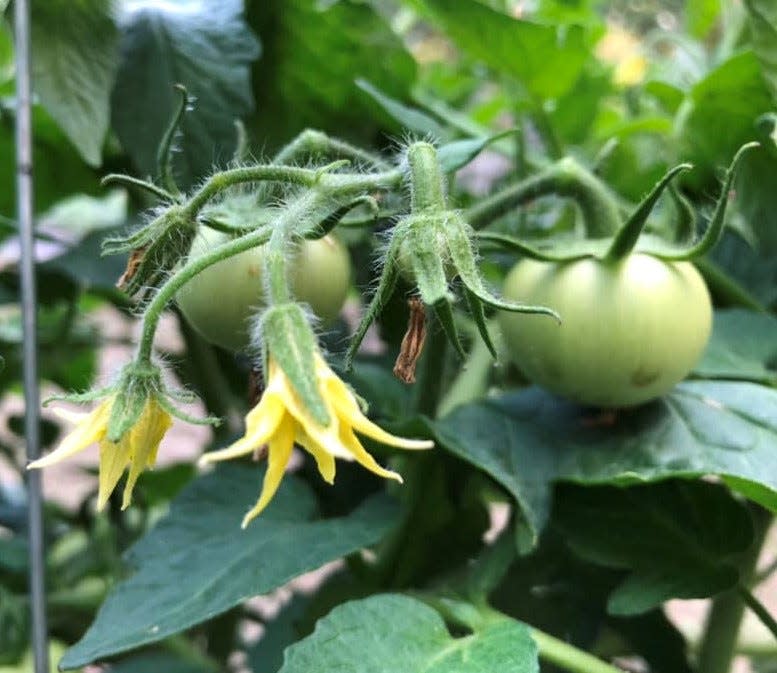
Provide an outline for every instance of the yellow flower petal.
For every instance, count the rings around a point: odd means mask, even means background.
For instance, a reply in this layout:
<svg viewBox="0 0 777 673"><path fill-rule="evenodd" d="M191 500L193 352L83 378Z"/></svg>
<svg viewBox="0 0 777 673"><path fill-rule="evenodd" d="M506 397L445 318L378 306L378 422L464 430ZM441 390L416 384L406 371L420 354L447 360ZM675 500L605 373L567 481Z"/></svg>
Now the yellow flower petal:
<svg viewBox="0 0 777 673"><path fill-rule="evenodd" d="M99 444L98 506L98 510L102 510L107 502L131 458L131 451L130 434L128 431L117 444L103 438Z"/></svg>
<svg viewBox="0 0 777 673"><path fill-rule="evenodd" d="M384 430L364 416L353 396L342 381L335 378L327 382L329 394L327 398L331 401L340 420L362 434L383 444L400 448L415 450L421 450L433 448L434 442L430 440L414 440L392 435Z"/></svg>
<svg viewBox="0 0 777 673"><path fill-rule="evenodd" d="M316 461L318 469L325 482L333 484L336 472L335 457L319 445L306 434L298 424L296 442L302 446L313 456Z"/></svg>
<svg viewBox="0 0 777 673"><path fill-rule="evenodd" d="M79 414L75 412L67 412L61 409L56 411L57 415L70 419L75 419L77 423L76 427L65 437L57 448L50 454L29 464L26 469L36 469L45 467L65 459L101 440L105 435L113 401L113 396L103 401L92 411L86 414Z"/></svg>
<svg viewBox="0 0 777 673"><path fill-rule="evenodd" d="M172 420L169 414L162 410L154 398L149 398L135 426L129 431L130 453L130 468L123 495L122 509L126 509L130 504L134 487L141 472L145 469L155 464L158 448L165 434L172 424Z"/></svg>
<svg viewBox="0 0 777 673"><path fill-rule="evenodd" d="M278 376L280 381L277 388L288 411L299 425L304 433L315 443L324 450L336 457L351 459L349 453L341 444L338 432L339 423L325 394L323 398L330 417L330 426L323 427L308 413L306 408L301 405L294 391L282 371L278 368Z"/></svg>
<svg viewBox="0 0 777 673"><path fill-rule="evenodd" d="M284 417L283 421L279 424L275 433L269 442L268 463L260 496L256 504L245 516L242 523L242 528L246 528L249 523L265 509L277 491L292 453L295 434L292 418Z"/></svg>
<svg viewBox="0 0 777 673"><path fill-rule="evenodd" d="M284 402L277 395L265 391L259 403L246 417L247 427L245 435L227 448L205 454L198 461L201 465L219 461L231 459L247 455L268 442L283 420L285 413Z"/></svg>
<svg viewBox="0 0 777 673"><path fill-rule="evenodd" d="M368 470L382 477L396 480L400 483L404 483L402 477L397 473L386 469L379 465L375 459L366 451L352 431L346 428L341 428L340 436L342 442L354 456L355 460Z"/></svg>

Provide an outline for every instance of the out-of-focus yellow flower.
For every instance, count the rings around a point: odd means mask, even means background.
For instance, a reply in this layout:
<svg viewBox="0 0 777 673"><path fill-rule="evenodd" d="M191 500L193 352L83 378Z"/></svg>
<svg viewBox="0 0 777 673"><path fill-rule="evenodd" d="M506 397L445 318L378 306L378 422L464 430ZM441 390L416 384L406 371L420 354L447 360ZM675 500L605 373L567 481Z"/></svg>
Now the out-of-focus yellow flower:
<svg viewBox="0 0 777 673"><path fill-rule="evenodd" d="M599 59L614 66L613 83L618 86L633 86L643 81L647 72L648 62L642 53L639 39L633 34L616 24L609 24L607 31L596 47L596 54Z"/></svg>
<svg viewBox="0 0 777 673"><path fill-rule="evenodd" d="M54 414L76 425L52 453L29 464L28 469L42 468L65 459L95 443L99 443L99 472L98 509L102 509L116 486L125 468L129 465L129 472L123 495L122 509L129 506L135 484L141 472L155 464L158 447L164 435L172 423L171 416L161 408L153 395L148 398L135 424L116 442L109 441L106 436L115 395L103 400L91 413L80 413L56 409Z"/></svg>
<svg viewBox="0 0 777 673"><path fill-rule="evenodd" d="M203 455L199 462L207 463L230 459L246 455L267 444L268 448L268 465L261 493L256 504L245 516L242 523L243 528L267 506L278 489L296 442L312 455L324 480L331 485L335 476L335 458L355 460L372 472L380 476L402 482L401 475L381 467L362 445L355 431L384 444L405 449L427 449L433 446L432 441L407 439L392 435L373 423L363 414L355 397L345 384L329 367L319 353L315 353L315 371L320 393L328 411L330 422L326 427L317 422L300 402L286 375L272 358L268 358L267 386L258 404L246 415L246 431L243 437L225 449Z"/></svg>

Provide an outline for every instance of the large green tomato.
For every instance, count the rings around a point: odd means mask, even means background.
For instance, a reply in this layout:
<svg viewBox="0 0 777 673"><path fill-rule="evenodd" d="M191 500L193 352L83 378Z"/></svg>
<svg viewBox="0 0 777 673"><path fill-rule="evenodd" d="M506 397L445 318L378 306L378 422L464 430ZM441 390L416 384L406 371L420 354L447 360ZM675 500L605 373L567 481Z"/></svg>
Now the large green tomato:
<svg viewBox="0 0 777 673"><path fill-rule="evenodd" d="M665 262L645 254L632 254L617 262L608 264L594 258L562 263L552 263L524 260L515 265L505 280L504 297L524 303L549 306L560 314L562 323L558 324L544 316L500 312L499 319L510 356L530 380L552 391L583 404L606 407L625 407L637 405L664 394L687 375L702 354L711 332L712 308L707 287L695 267L687 262Z"/></svg>
<svg viewBox="0 0 777 673"><path fill-rule="evenodd" d="M193 278L179 290L176 300L187 321L208 341L234 351L243 351L248 346L251 320L265 305L264 291L262 275L264 247L260 246L214 264ZM330 235L321 239L301 242L291 265L291 288L295 298L310 305L314 313L325 323L333 321L341 309L350 286L351 265L347 249ZM189 250L192 259L229 240L228 234L202 227Z"/></svg>

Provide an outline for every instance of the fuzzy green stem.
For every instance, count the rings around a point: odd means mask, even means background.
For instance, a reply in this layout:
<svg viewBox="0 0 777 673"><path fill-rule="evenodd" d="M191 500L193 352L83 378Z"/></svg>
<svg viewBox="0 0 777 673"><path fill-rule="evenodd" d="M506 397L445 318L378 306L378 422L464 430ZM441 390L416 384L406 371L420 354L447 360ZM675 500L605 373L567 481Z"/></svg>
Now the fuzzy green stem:
<svg viewBox="0 0 777 673"><path fill-rule="evenodd" d="M178 290L192 278L210 266L220 261L262 244L269 239L270 233L267 229L263 228L251 232L240 238L230 241L219 246L208 253L188 262L167 281L158 291L146 309L143 319L141 338L136 356L137 363L149 362L154 337L159 320L168 303L172 300Z"/></svg>
<svg viewBox="0 0 777 673"><path fill-rule="evenodd" d="M719 595L714 599L706 622L697 662L697 670L707 673L729 673L736 650L740 625L744 614L745 604L738 589L734 588ZM743 558L740 565L740 575L746 584L754 574L756 566L772 516L759 508L753 512L755 516L755 533L753 543Z"/></svg>
<svg viewBox="0 0 777 673"><path fill-rule="evenodd" d="M508 187L475 205L466 211L465 218L473 228L479 229L506 214L517 206L524 204L542 196L554 194L574 199L580 208L588 235L594 238L610 236L620 229L622 221L616 201L602 182L579 164L570 158L564 158L537 174Z"/></svg>
<svg viewBox="0 0 777 673"><path fill-rule="evenodd" d="M157 156L157 167L159 178L164 188L176 197L180 197L180 191L174 178L172 166L172 150L173 140L182 120L188 101L188 94L186 88L180 84L175 84L174 88L179 96L178 104L159 145Z"/></svg>
<svg viewBox="0 0 777 673"><path fill-rule="evenodd" d="M121 174L108 174L102 178L100 185L105 186L111 184L119 184L123 186L136 187L147 191L160 199L171 203L175 201L175 197L170 193L164 189L144 180L127 175Z"/></svg>
<svg viewBox="0 0 777 673"><path fill-rule="evenodd" d="M401 171L395 170L377 173L357 174L326 174L317 170L287 166L261 165L227 170L213 175L192 197L186 206L184 215L192 219L196 217L205 205L221 192L237 185L251 182L272 181L288 183L304 187L319 186L322 192L326 192L335 197L345 197L358 194L365 191L389 189L400 185L403 176Z"/></svg>
<svg viewBox="0 0 777 673"><path fill-rule="evenodd" d="M304 192L295 200L287 204L280 217L274 222L264 261L264 266L268 305L277 305L291 302L292 298L287 269L287 261L293 241L292 232L299 227L299 223L305 220L322 205L327 198L316 189L312 189Z"/></svg>
<svg viewBox="0 0 777 673"><path fill-rule="evenodd" d="M445 201L443 175L434 146L429 143L417 142L409 146L407 153L407 159L409 167L409 178L411 189L411 208L413 213L429 210L436 210L441 211L446 208Z"/></svg>
<svg viewBox="0 0 777 673"><path fill-rule="evenodd" d="M548 662L556 665L571 673L623 673L622 670L604 662L596 657L546 633L535 628L530 628L531 635L538 648L540 658Z"/></svg>
<svg viewBox="0 0 777 673"><path fill-rule="evenodd" d="M277 165L285 165L307 154L312 155L316 158L327 157L348 159L371 166L379 170L388 170L391 166L379 157L339 139L333 138L320 131L312 129L306 129L274 157L273 163Z"/></svg>

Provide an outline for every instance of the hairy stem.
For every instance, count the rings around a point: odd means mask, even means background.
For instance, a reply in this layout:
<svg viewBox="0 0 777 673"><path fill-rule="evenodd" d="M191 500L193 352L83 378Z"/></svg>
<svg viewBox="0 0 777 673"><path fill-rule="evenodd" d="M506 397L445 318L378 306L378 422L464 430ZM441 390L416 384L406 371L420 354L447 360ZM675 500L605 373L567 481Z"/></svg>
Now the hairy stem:
<svg viewBox="0 0 777 673"><path fill-rule="evenodd" d="M240 238L232 240L219 246L208 253L188 262L161 287L149 304L144 313L141 337L136 356L136 360L140 362L149 362L154 337L159 320L168 303L172 300L179 289L192 278L208 267L222 260L238 254L264 243L270 238L270 232L265 228L253 231Z"/></svg>
<svg viewBox="0 0 777 673"><path fill-rule="evenodd" d="M519 206L542 196L553 194L574 199L581 210L587 234L593 238L610 236L620 229L622 220L616 200L609 194L606 186L592 174L572 159L562 159L539 173L506 188L488 198L481 201L466 211L465 218L471 226L477 229L483 227Z"/></svg>

